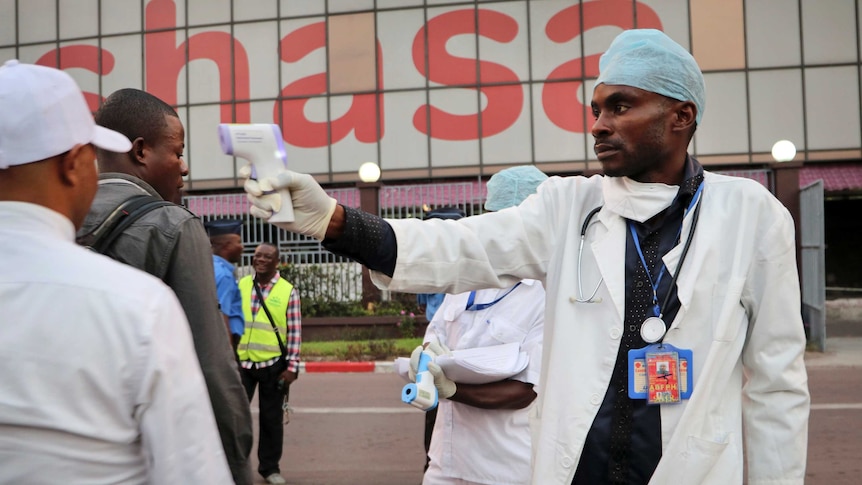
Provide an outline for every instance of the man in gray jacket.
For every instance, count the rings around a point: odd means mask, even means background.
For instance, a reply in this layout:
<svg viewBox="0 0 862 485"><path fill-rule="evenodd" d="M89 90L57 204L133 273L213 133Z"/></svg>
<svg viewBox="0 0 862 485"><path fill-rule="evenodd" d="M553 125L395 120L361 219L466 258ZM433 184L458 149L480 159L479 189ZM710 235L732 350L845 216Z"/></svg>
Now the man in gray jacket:
<svg viewBox="0 0 862 485"><path fill-rule="evenodd" d="M209 240L200 219L180 205L184 177L189 171L182 158L184 147L184 128L175 110L154 96L136 89L121 89L108 97L95 115L96 123L124 134L133 144L128 154L96 150L100 173L99 190L78 236L86 235L101 224L121 203L136 195L147 195L173 203L148 212L125 230L105 252L108 256L159 277L174 290L187 316L224 448L236 484L252 484L252 478L248 459L252 444L251 416L227 333L218 306Z"/></svg>

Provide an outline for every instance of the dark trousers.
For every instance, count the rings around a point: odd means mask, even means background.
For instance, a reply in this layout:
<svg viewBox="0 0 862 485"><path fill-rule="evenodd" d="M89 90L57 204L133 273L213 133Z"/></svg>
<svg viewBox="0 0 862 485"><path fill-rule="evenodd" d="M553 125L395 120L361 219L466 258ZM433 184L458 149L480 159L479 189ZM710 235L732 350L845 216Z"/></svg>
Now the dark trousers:
<svg viewBox="0 0 862 485"><path fill-rule="evenodd" d="M279 462L281 458L283 449L283 435L284 427L282 406L288 395L289 386L283 390L278 389L278 382L280 374L286 369L287 362L281 361L268 367L259 369L240 369L241 376L249 401L251 401L256 387L258 388L259 408L258 472L265 477L271 474L280 472Z"/></svg>
<svg viewBox="0 0 862 485"><path fill-rule="evenodd" d="M427 470L430 462L430 457L428 454L430 447L432 436L437 414L437 406L435 408L425 413L425 424L424 445L426 453L426 462L423 470Z"/></svg>

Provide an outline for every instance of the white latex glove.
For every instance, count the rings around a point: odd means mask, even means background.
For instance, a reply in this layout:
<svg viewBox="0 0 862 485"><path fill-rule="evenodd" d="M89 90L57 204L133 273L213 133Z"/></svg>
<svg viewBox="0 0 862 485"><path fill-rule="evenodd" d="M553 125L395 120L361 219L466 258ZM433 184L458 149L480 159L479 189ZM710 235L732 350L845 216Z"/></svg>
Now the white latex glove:
<svg viewBox="0 0 862 485"><path fill-rule="evenodd" d="M408 376L410 381L415 382L417 371L418 373L418 366L421 354L424 350L423 345L419 345L412 351L409 363ZM432 361L435 356L432 355Z"/></svg>
<svg viewBox="0 0 862 485"><path fill-rule="evenodd" d="M273 177L257 180L249 179L252 165L248 164L239 169L239 176L246 178L244 188L252 205L250 212L253 216L266 220L281 209L282 200L277 191L281 189L289 190L294 210L294 222L281 222L273 224L288 231L307 235L320 240L324 239L330 220L336 208L336 200L328 195L310 175L286 170ZM267 193L275 190L277 193Z"/></svg>
<svg viewBox="0 0 862 485"><path fill-rule="evenodd" d="M428 370L434 378L434 384L438 391L438 398L443 398L447 399L453 396L456 392L457 388L456 383L447 377L444 373L442 369L437 363L432 361L428 365Z"/></svg>
<svg viewBox="0 0 862 485"><path fill-rule="evenodd" d="M446 345L436 341L432 341L422 345L417 346L411 354L408 373L410 380L415 381L415 380L421 353L424 352L431 356L432 360L428 365L428 369L434 378L435 387L437 387L439 397L444 398L452 397L456 390L456 384L446 376L435 360L438 356L445 355L452 355L451 351ZM432 371L432 367L436 369Z"/></svg>

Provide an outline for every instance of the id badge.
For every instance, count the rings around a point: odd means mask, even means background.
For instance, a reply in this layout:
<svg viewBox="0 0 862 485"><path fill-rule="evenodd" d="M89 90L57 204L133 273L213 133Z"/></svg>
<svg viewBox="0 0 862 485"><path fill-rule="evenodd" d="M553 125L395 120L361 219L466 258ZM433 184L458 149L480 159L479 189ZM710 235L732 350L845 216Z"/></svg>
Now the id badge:
<svg viewBox="0 0 862 485"><path fill-rule="evenodd" d="M631 399L646 399L648 404L677 403L690 397L693 383L692 352L686 349L680 349L668 344L655 344L639 349L633 349L628 352L628 394Z"/></svg>
<svg viewBox="0 0 862 485"><path fill-rule="evenodd" d="M646 352L646 375L648 388L647 399L647 404L670 404L680 402L679 369L679 356L677 352L671 351Z"/></svg>

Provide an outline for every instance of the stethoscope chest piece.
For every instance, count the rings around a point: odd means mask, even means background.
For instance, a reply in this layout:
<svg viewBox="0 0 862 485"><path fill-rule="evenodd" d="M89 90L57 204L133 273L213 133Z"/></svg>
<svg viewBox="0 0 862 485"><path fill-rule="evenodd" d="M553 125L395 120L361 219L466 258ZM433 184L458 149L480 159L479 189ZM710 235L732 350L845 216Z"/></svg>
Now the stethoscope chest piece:
<svg viewBox="0 0 862 485"><path fill-rule="evenodd" d="M666 331L665 323L661 318L653 316L645 319L641 326L640 331L641 336L644 341L650 344L657 342L662 339Z"/></svg>

